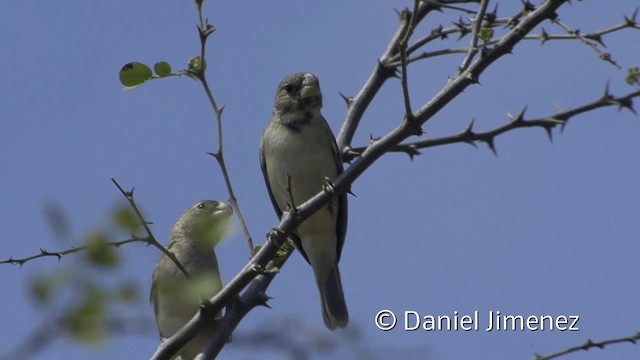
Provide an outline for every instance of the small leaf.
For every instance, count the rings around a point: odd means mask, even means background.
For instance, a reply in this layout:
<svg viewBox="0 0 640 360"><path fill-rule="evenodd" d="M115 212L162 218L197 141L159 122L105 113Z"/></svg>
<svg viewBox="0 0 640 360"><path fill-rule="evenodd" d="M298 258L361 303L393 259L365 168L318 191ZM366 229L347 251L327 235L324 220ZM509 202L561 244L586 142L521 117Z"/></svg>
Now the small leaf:
<svg viewBox="0 0 640 360"><path fill-rule="evenodd" d="M119 299L126 302L133 302L138 299L138 290L136 284L129 282L124 284L118 289L117 294L118 299Z"/></svg>
<svg viewBox="0 0 640 360"><path fill-rule="evenodd" d="M105 295L96 289L87 289L83 296L82 302L72 309L66 318L66 325L71 336L78 340L92 345L96 345L100 343L104 336L105 316L105 312L104 301Z"/></svg>
<svg viewBox="0 0 640 360"><path fill-rule="evenodd" d="M155 63L154 66L154 70L157 75L162 78L163 77L169 76L171 73L172 69L170 64L164 61L163 61Z"/></svg>
<svg viewBox="0 0 640 360"><path fill-rule="evenodd" d="M188 62L189 70L195 71L196 72L200 72L201 66L203 71L206 70L206 60L205 62L201 61L201 57L199 56L195 56L197 57L192 57Z"/></svg>
<svg viewBox="0 0 640 360"><path fill-rule="evenodd" d="M41 304L47 303L55 289L55 283L52 278L44 277L35 280L31 282L30 287L30 292L35 301Z"/></svg>
<svg viewBox="0 0 640 360"><path fill-rule="evenodd" d="M87 256L90 263L97 266L104 267L112 267L118 264L118 258L115 251L109 244L105 235L101 233L95 233L88 236L85 244L87 248Z"/></svg>
<svg viewBox="0 0 640 360"><path fill-rule="evenodd" d="M479 37L485 44L485 45L489 43L494 34L494 30L491 28L482 28L480 32Z"/></svg>
<svg viewBox="0 0 640 360"><path fill-rule="evenodd" d="M147 65L137 62L132 62L127 64L122 67L119 74L120 82L124 85L128 87L132 87L140 85L146 81L152 78L153 75L151 69Z"/></svg>
<svg viewBox="0 0 640 360"><path fill-rule="evenodd" d="M123 230L128 231L132 233L136 231L139 227L139 223L136 216L132 210L127 207L121 207L113 211L113 219L117 225L123 229Z"/></svg>
<svg viewBox="0 0 640 360"><path fill-rule="evenodd" d="M637 67L632 67L628 69L628 73L625 79L627 83L627 84L631 86L635 84L640 85L640 68L636 66Z"/></svg>

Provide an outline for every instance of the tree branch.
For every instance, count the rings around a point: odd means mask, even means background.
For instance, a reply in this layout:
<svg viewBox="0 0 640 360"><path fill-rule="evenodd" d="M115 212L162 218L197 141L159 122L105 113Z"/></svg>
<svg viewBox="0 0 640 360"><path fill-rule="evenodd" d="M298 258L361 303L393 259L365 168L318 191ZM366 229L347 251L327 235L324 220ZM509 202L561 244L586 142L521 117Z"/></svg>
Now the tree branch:
<svg viewBox="0 0 640 360"><path fill-rule="evenodd" d="M553 359L558 358L565 355L582 350L586 351L594 348L603 349L609 345L624 343L630 343L636 345L640 338L640 331L634 335L628 337L605 340L600 342L594 342L589 339L585 344L578 346L572 347L562 351L549 355L544 356L536 354L534 356L534 360L549 360Z"/></svg>
<svg viewBox="0 0 640 360"><path fill-rule="evenodd" d="M223 177L229 196L229 200L239 221L249 249L249 252L252 256L254 252L254 246L253 241L234 192L226 164L224 158L223 147L222 114L225 107L219 107L213 95L205 75L206 71L205 53L208 36L212 34L215 30L213 26L208 24L208 20L203 19L202 8L202 1L195 1L198 15L198 28L201 48L200 55L202 65L196 73L191 73L202 85L213 109L216 119L217 151L207 153L214 157L217 161L221 170Z"/></svg>
<svg viewBox="0 0 640 360"><path fill-rule="evenodd" d="M544 129L551 141L552 139L552 130L559 124L563 129L570 119L578 115L601 108L615 106L628 109L636 115L632 102L634 98L640 97L640 90L637 90L620 97L615 97L611 95L605 89L605 93L598 99L590 103L544 117L527 120L524 117L525 108L517 116L510 116L510 122L504 125L485 132L473 132L473 120L465 130L456 135L447 136L438 138L420 140L412 142L398 144L391 149L390 152L404 152L413 159L414 156L421 155L420 149L459 143L467 143L475 147L477 141L486 143L493 152L496 152L494 144L494 140L497 136L510 131L518 129L538 127ZM352 148L352 152L356 153L363 152L367 147L363 147ZM350 161L353 157L344 159Z"/></svg>

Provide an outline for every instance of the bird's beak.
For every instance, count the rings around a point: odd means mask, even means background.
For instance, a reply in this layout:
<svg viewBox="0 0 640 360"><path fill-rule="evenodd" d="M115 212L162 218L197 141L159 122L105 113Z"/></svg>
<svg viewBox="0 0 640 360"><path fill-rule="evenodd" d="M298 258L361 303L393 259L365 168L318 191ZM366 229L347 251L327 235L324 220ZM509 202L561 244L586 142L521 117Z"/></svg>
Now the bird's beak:
<svg viewBox="0 0 640 360"><path fill-rule="evenodd" d="M217 205L215 213L219 213L226 212L230 214L234 213L233 212L233 208L230 204L223 202L219 202L219 204Z"/></svg>
<svg viewBox="0 0 640 360"><path fill-rule="evenodd" d="M303 99L307 99L309 98L322 96L321 95L318 78L315 75L310 73L306 73L303 80L302 87L300 93L300 97Z"/></svg>

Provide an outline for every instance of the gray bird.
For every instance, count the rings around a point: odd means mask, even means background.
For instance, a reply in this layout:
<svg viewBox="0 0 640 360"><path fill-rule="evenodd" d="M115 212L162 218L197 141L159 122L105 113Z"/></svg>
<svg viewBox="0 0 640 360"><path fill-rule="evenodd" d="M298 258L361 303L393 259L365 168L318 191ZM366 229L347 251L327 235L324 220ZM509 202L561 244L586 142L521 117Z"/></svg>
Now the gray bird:
<svg viewBox="0 0 640 360"><path fill-rule="evenodd" d="M321 191L329 180L334 180L343 170L341 158L332 131L320 111L322 104L322 97L317 77L310 73L298 73L286 77L278 86L271 121L262 136L260 147L260 162L269 194L278 217L287 210L292 196L296 207ZM348 323L348 312L343 293L338 265L347 230L347 197L344 193L322 208L298 226L292 237L297 248L305 259L312 267L320 294L323 318L326 326L332 330L338 327L345 327ZM290 180L291 196L288 190L288 175Z"/></svg>
<svg viewBox="0 0 640 360"><path fill-rule="evenodd" d="M203 299L212 297L223 288L214 249L226 231L233 207L225 203L211 200L204 200L196 203L184 212L173 227L167 249L174 253L189 275L188 279L170 258L163 254L154 271L151 292L151 301L154 308L157 326L162 340L170 337L180 329L196 314ZM197 335L176 354L182 360L194 359L207 344L213 329L207 330Z"/></svg>

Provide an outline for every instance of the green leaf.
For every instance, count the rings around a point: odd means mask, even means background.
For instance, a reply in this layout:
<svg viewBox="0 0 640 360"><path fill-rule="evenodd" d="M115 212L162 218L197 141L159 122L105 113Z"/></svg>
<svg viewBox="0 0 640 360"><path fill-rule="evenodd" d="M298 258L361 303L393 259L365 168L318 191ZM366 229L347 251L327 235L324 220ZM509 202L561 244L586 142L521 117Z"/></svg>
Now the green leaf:
<svg viewBox="0 0 640 360"><path fill-rule="evenodd" d="M491 28L482 28L480 32L479 37L481 39L485 45L490 41L494 34L494 30Z"/></svg>
<svg viewBox="0 0 640 360"><path fill-rule="evenodd" d="M43 304L48 302L51 297L54 290L55 290L56 284L53 278L43 277L30 282L30 291L31 295L38 303Z"/></svg>
<svg viewBox="0 0 640 360"><path fill-rule="evenodd" d="M101 233L93 233L88 236L85 245L87 248L87 256L90 263L97 266L104 267L112 267L118 264L118 258L116 252L109 244L105 235Z"/></svg>
<svg viewBox="0 0 640 360"><path fill-rule="evenodd" d="M625 79L626 83L631 86L635 84L640 85L640 69L637 65L636 67L632 67L628 69L628 73Z"/></svg>
<svg viewBox="0 0 640 360"><path fill-rule="evenodd" d="M170 75L172 71L171 65L165 61L161 61L154 64L154 71L160 78L165 77Z"/></svg>
<svg viewBox="0 0 640 360"><path fill-rule="evenodd" d="M105 313L104 298L107 296L99 290L90 288L85 291L81 303L74 307L67 316L65 323L71 336L78 340L90 344L96 345L100 343L103 338L105 322Z"/></svg>
<svg viewBox="0 0 640 360"><path fill-rule="evenodd" d="M124 230L132 233L136 231L139 227L139 223L137 217L131 209L127 207L121 207L113 211L113 219L118 226Z"/></svg>
<svg viewBox="0 0 640 360"><path fill-rule="evenodd" d="M197 72L200 72L201 66L203 71L206 70L206 61L201 61L201 57L199 56L195 56L197 57L192 57L188 62L189 70Z"/></svg>
<svg viewBox="0 0 640 360"><path fill-rule="evenodd" d="M119 74L120 82L124 85L128 87L134 87L140 85L146 81L152 78L153 75L151 69L147 65L137 62L132 62L127 64L122 67Z"/></svg>

